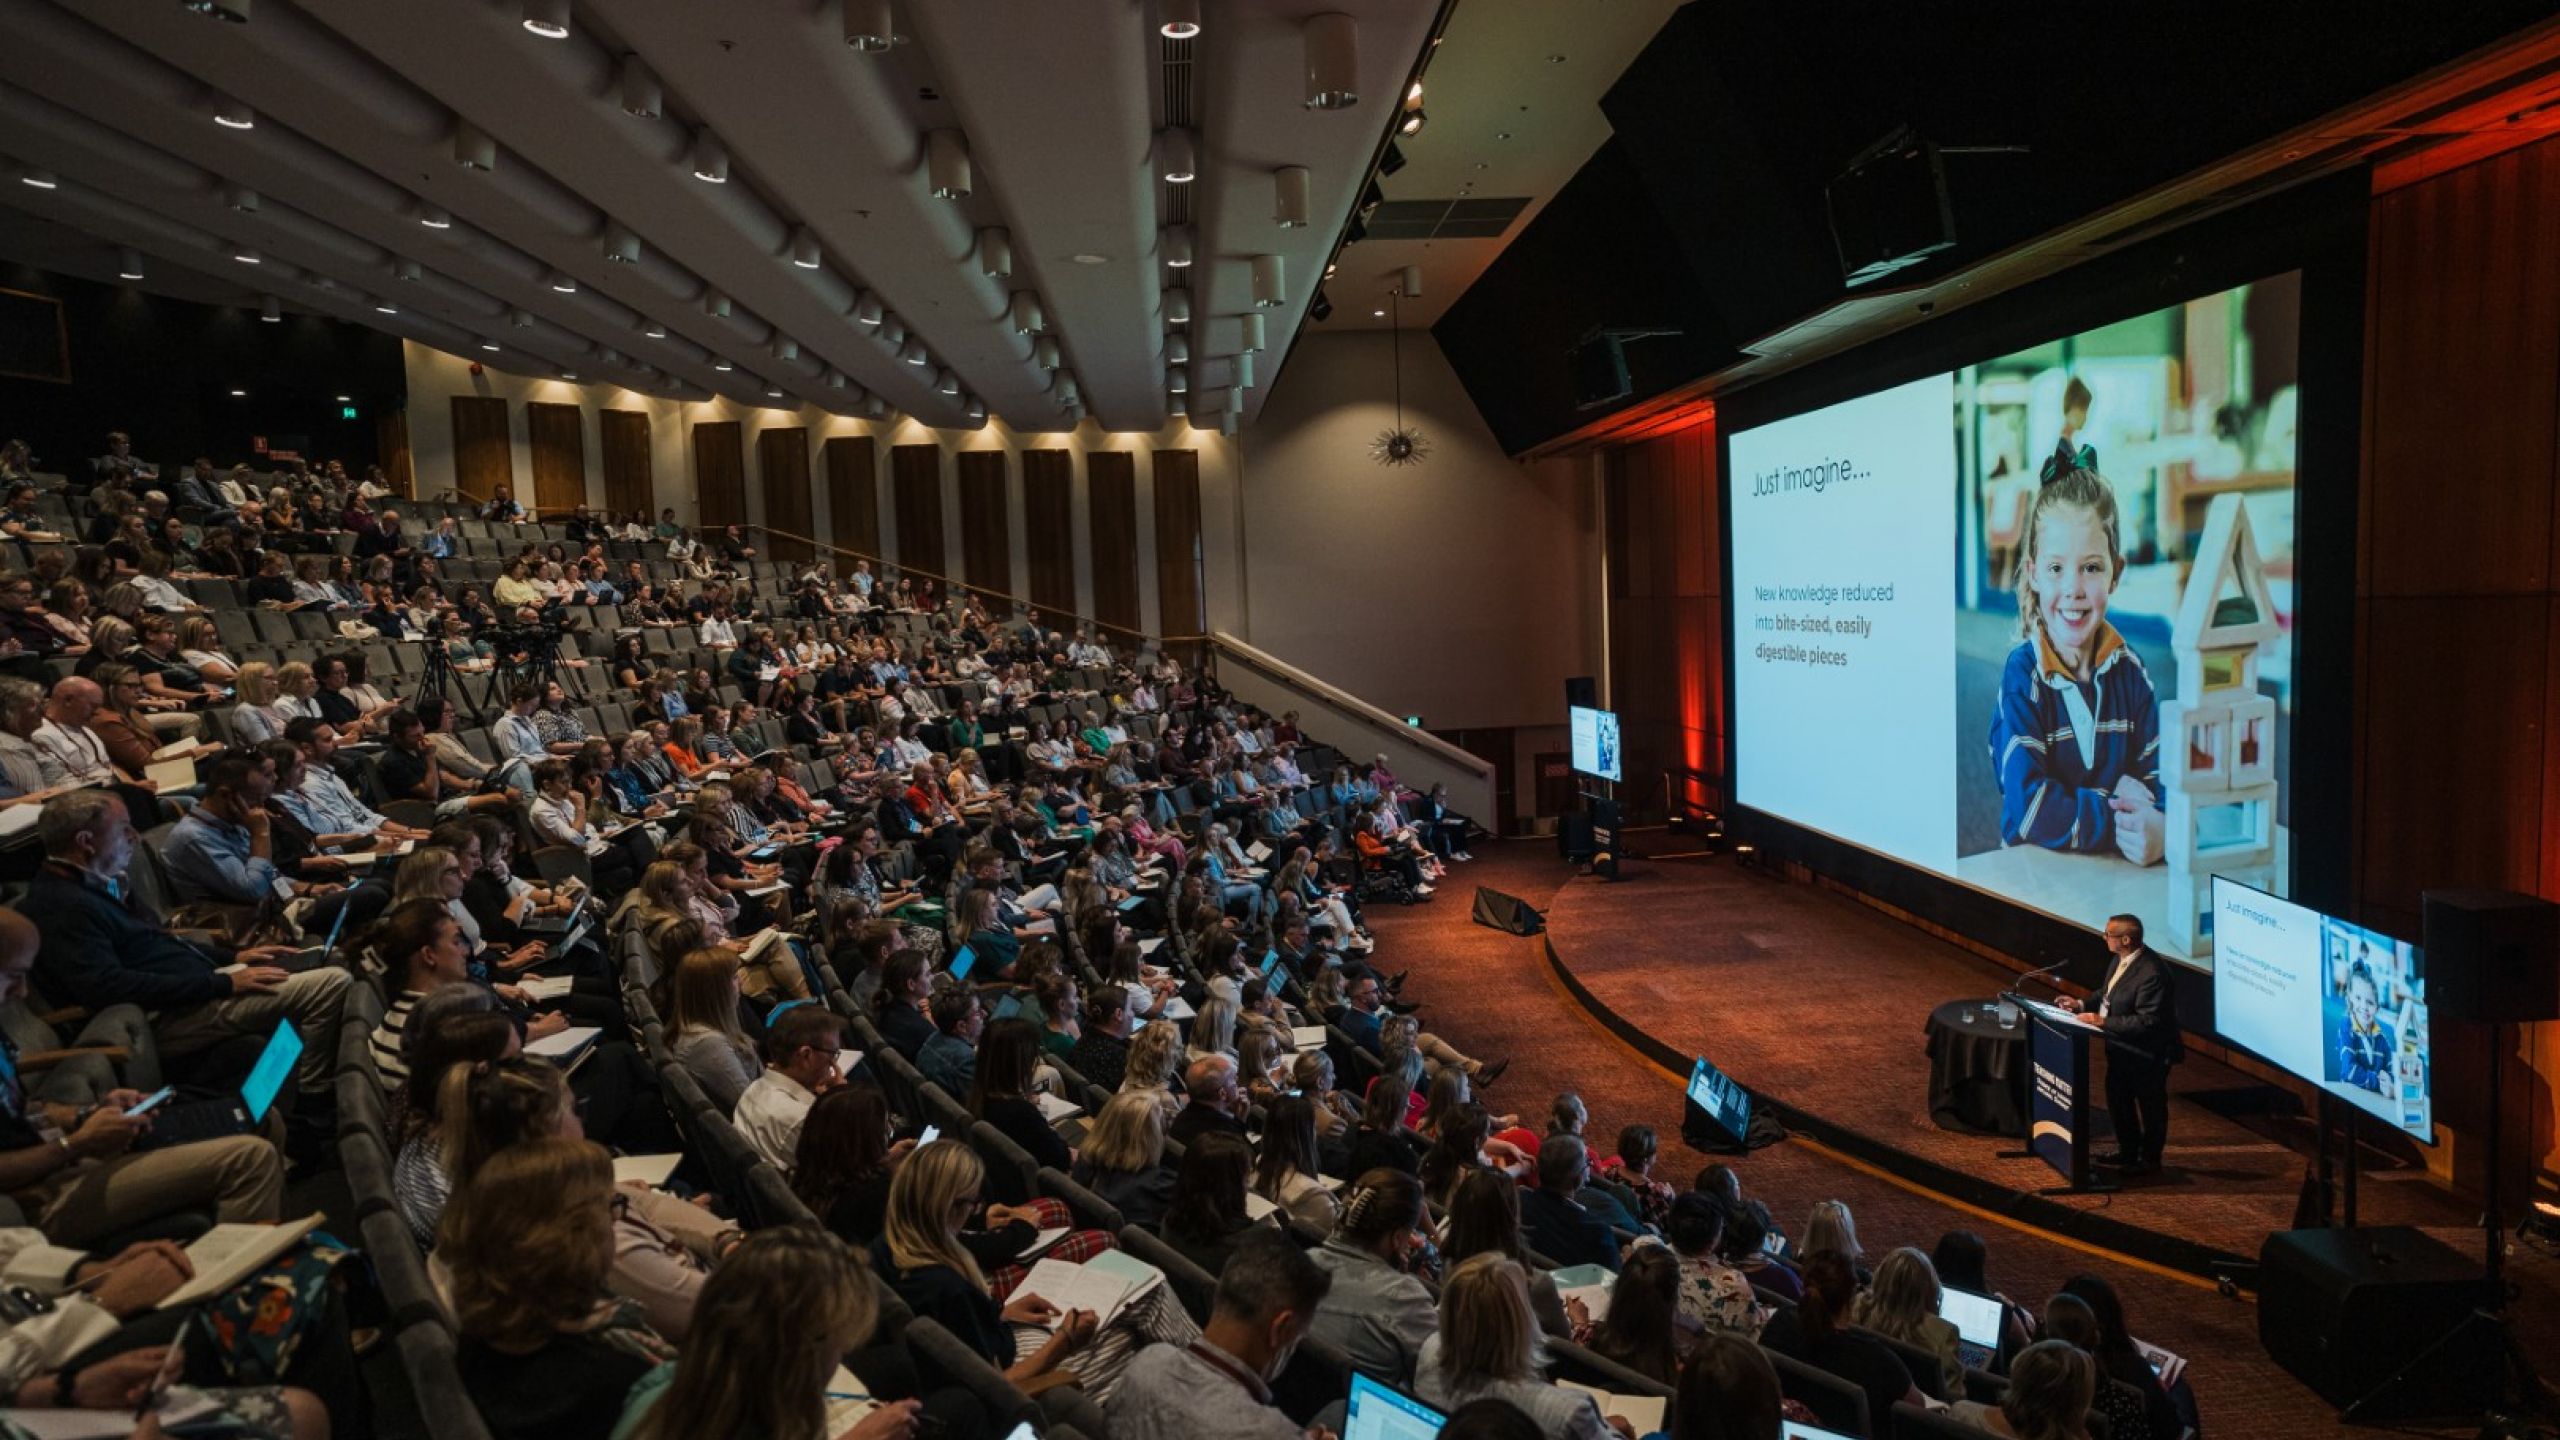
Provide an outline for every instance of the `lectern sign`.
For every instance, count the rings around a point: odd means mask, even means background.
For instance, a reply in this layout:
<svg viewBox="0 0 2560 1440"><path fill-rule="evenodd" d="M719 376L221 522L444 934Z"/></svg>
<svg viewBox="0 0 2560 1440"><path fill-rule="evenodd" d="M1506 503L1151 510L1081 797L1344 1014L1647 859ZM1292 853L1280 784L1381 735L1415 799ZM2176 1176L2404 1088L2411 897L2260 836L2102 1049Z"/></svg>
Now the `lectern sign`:
<svg viewBox="0 0 2560 1440"><path fill-rule="evenodd" d="M2048 1005L2027 1000L2032 1085L2029 1100L2029 1150L2075 1186L2085 1185L2090 1105L2087 1091L2089 1030L2068 1013Z"/></svg>

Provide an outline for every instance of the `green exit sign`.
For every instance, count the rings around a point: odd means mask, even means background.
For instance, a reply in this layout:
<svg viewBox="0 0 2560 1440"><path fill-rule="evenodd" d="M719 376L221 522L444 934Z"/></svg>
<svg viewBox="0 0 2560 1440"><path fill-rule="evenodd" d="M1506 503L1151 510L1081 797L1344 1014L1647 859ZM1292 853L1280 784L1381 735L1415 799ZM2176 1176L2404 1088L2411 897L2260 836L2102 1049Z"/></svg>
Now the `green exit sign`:
<svg viewBox="0 0 2560 1440"><path fill-rule="evenodd" d="M341 405L339 412L341 419L351 421L358 419L358 408L353 405Z"/></svg>

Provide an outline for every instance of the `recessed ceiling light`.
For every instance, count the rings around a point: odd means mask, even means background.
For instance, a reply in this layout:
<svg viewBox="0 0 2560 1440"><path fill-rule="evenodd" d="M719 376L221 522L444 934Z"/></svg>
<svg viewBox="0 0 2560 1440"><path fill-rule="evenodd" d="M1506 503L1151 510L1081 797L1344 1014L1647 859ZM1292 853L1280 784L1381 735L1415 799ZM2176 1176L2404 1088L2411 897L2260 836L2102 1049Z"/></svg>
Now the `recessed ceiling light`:
<svg viewBox="0 0 2560 1440"><path fill-rule="evenodd" d="M234 252L234 259L240 263L255 265L261 263L262 258L258 251L253 248L244 247Z"/></svg>
<svg viewBox="0 0 2560 1440"><path fill-rule="evenodd" d="M1476 162L1473 168L1478 171L1483 171L1489 169L1489 162Z"/></svg>
<svg viewBox="0 0 2560 1440"><path fill-rule="evenodd" d="M30 169L22 173L20 177L22 183L30 187L46 190L58 189L59 180L52 172L38 169Z"/></svg>
<svg viewBox="0 0 2560 1440"><path fill-rule="evenodd" d="M1092 253L1076 253L1069 258L1075 263L1091 266L1097 266L1109 263L1111 257L1102 254Z"/></svg>
<svg viewBox="0 0 2560 1440"><path fill-rule="evenodd" d="M235 388L229 392L232 397L245 397L248 392L244 389Z"/></svg>
<svg viewBox="0 0 2560 1440"><path fill-rule="evenodd" d="M644 327L644 335L649 338L656 339L666 338L668 332L664 324L656 322L651 322Z"/></svg>
<svg viewBox="0 0 2560 1440"><path fill-rule="evenodd" d="M352 396L343 394L335 397L337 403L344 404L351 403Z"/></svg>
<svg viewBox="0 0 2560 1440"><path fill-rule="evenodd" d="M544 38L559 39L566 38L570 32L570 7L567 0L523 0L521 11L523 29Z"/></svg>
<svg viewBox="0 0 2560 1440"><path fill-rule="evenodd" d="M725 372L730 371L734 368L732 362L725 359L719 359L714 362L713 368L717 371Z"/></svg>
<svg viewBox="0 0 2560 1440"><path fill-rule="evenodd" d="M501 347L497 342L489 340L482 340L479 347L486 352L496 353L500 351Z"/></svg>
<svg viewBox="0 0 2560 1440"><path fill-rule="evenodd" d="M219 124L227 128L246 130L254 128L256 123L254 109L231 97L216 97L211 116Z"/></svg>
<svg viewBox="0 0 2560 1440"><path fill-rule="evenodd" d="M1383 308L1376 308L1372 313L1374 318L1384 318L1388 312Z"/></svg>
<svg viewBox="0 0 2560 1440"><path fill-rule="evenodd" d="M1512 138L1511 132L1506 131L1496 132L1494 138L1500 141L1506 141Z"/></svg>

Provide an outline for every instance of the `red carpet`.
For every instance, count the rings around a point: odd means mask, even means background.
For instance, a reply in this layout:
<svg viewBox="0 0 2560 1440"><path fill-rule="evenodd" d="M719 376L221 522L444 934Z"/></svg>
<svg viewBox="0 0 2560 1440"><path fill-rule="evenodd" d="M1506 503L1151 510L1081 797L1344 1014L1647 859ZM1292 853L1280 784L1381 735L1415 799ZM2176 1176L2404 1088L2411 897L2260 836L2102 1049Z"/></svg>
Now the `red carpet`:
<svg viewBox="0 0 2560 1440"><path fill-rule="evenodd" d="M1431 905L1370 908L1382 963L1412 970L1405 997L1424 1003L1424 1021L1471 1055L1513 1062L1486 1102L1538 1124L1552 1095L1572 1088L1588 1103L1598 1154L1612 1147L1618 1126L1649 1122L1663 1140L1665 1175L1680 1179L1707 1161L1678 1142L1681 1084L1584 1013L1545 965L1543 943L1470 923L1472 889L1483 884L1551 910L1571 875L1545 841L1485 842L1475 863L1458 866ZM1972 1228L1990 1243L1994 1285L2031 1305L2083 1270L2103 1276L2122 1293L2137 1334L2189 1357L2207 1434L2226 1436L2322 1436L2341 1432L2330 1408L2268 1360L2257 1340L2255 1306L2246 1298L2222 1298L2206 1283L2079 1246L1916 1190L1801 1139L1764 1149L1738 1162L1749 1192L1765 1200L1791 1232L1800 1232L1811 1204L1829 1198L1848 1203L1870 1255L1907 1243L1926 1249L1948 1228ZM1924 1081L1921 1023L1928 1008L1891 995L1905 944L1925 937L1839 896L1793 887L1809 900L1853 913L1829 923L1847 927L1860 984L1824 977L1755 985L1747 1001L1705 1006L1693 991L1658 976L1628 1002L1666 1038L1788 1036L1793 1051L1820 1053L1817 1037L1854 1036L1856 1060L1833 1068L1862 1078L1875 1063L1877 1105L1915 1113L1925 1130ZM1795 944L1791 931L1730 936L1731 920L1670 907L1680 862L1634 862L1659 873L1655 881L1607 888L1578 883L1569 907L1606 900L1631 918L1606 955L1569 955L1584 980L1616 960L1657 949L1685 955L1712 944ZM2524 1284L2529 1353L2560 1354L2560 1287L2551 1258L2526 1250L2509 1273ZM1998 972L1968 959L1976 969L1933 997L1989 992ZM1950 1137L1995 1166L1996 1141ZM2200 1201L2211 1185L2200 1177L2183 1198ZM2200 1117L2183 1105L2172 1134ZM1746 1084L1776 1083L1737 1065Z"/></svg>

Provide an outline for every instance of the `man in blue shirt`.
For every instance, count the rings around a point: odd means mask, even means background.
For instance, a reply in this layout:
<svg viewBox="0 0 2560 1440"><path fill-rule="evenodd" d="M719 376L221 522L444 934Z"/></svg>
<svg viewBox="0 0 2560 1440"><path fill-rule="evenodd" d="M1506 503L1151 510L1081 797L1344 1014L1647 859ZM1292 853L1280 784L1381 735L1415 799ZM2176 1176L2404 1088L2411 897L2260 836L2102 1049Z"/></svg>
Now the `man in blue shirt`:
<svg viewBox="0 0 2560 1440"><path fill-rule="evenodd" d="M1620 1266L1619 1246L1609 1227L1576 1202L1589 1173L1588 1152L1581 1138L1569 1135L1551 1135L1542 1142L1538 1158L1538 1187L1520 1192L1523 1238L1531 1249L1560 1266L1597 1264L1614 1273Z"/></svg>

